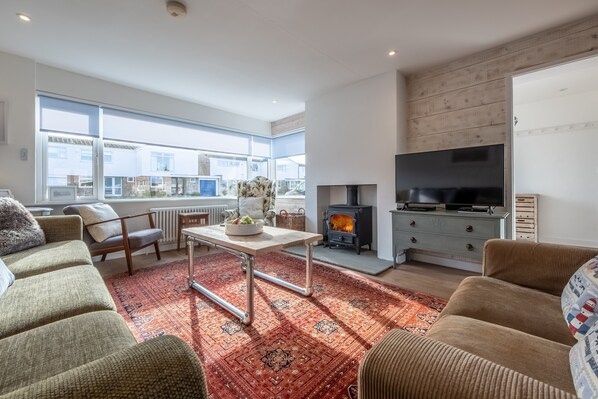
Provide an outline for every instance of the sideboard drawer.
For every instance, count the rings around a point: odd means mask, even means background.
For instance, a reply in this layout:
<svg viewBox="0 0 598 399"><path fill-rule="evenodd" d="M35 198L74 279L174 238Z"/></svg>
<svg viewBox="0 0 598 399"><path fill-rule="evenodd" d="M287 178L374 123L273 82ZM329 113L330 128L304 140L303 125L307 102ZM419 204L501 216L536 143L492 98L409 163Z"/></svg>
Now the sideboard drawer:
<svg viewBox="0 0 598 399"><path fill-rule="evenodd" d="M398 239L399 250L413 249L430 250L441 252L449 254L465 256L471 258L481 259L483 255L483 249L486 239L482 239L474 238L439 235L427 233L418 233L416 232L411 235L403 234Z"/></svg>
<svg viewBox="0 0 598 399"><path fill-rule="evenodd" d="M492 238L497 236L496 225L496 220L484 220L479 218L475 219L466 217L447 217L431 215L399 214L395 216L395 224L393 228L404 233L429 232L439 234L446 234L466 236L470 236L474 238Z"/></svg>

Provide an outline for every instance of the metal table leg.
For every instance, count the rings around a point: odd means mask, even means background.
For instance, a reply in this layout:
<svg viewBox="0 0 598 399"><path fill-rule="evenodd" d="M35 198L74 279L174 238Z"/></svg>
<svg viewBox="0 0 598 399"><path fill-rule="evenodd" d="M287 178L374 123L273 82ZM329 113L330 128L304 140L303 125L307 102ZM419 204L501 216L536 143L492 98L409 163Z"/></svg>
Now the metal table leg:
<svg viewBox="0 0 598 399"><path fill-rule="evenodd" d="M313 293L313 266L312 262L313 248L313 243L305 244L306 246L306 287L301 287L278 278L264 273L254 269L254 275L276 284L301 294L307 297L311 296Z"/></svg>
<svg viewBox="0 0 598 399"><path fill-rule="evenodd" d="M188 281L189 286L206 296L219 305L233 314L238 317L243 324L249 325L253 322L254 318L254 257L243 253L225 248L219 247L224 250L241 257L243 261L243 265L246 272L246 281L247 287L246 292L247 308L247 312L243 311L239 309L197 282L195 279L194 256L194 242L199 242L211 246L215 245L192 237L188 237L187 242L189 262L188 267L189 276Z"/></svg>

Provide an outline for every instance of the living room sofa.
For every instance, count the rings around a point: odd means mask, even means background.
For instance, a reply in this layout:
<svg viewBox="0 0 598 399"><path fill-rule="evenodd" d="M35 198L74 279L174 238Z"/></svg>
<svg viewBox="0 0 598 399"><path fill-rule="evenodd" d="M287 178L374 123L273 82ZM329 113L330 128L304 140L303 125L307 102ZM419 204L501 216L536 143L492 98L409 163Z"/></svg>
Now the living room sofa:
<svg viewBox="0 0 598 399"><path fill-rule="evenodd" d="M467 277L459 286L425 337L398 330L391 331L368 352L360 365L358 386L360 398L443 398L447 399L522 398L576 398L569 360L569 352L576 341L569 330L562 311L560 296L569 279L584 263L598 254L598 249L508 240L490 240L485 244L482 276Z"/></svg>
<svg viewBox="0 0 598 399"><path fill-rule="evenodd" d="M116 311L115 305L82 240L82 219L78 216L50 216L36 218L45 233L46 244L7 255L1 258L17 279L0 298L0 398L180 398L207 398L206 385L202 367L196 355L186 343L174 336L164 336L138 344L123 319Z"/></svg>

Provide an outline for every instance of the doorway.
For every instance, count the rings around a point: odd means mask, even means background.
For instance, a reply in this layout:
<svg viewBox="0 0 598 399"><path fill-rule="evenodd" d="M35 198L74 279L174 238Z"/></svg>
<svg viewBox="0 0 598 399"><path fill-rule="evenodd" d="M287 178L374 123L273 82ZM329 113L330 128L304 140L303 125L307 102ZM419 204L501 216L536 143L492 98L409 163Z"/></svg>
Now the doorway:
<svg viewBox="0 0 598 399"><path fill-rule="evenodd" d="M513 77L513 135L512 139L513 167L513 185L516 198L514 207L517 208L517 196L528 194L537 196L536 240L542 242L597 247L598 241L598 57L592 57L520 75ZM516 226L513 236L517 237L525 221L514 209Z"/></svg>

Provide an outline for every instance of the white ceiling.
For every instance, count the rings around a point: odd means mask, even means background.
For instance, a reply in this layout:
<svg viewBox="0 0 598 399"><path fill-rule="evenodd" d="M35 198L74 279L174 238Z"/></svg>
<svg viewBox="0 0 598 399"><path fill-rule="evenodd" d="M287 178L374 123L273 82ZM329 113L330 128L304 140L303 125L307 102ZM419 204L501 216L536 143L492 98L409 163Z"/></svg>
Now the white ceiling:
<svg viewBox="0 0 598 399"><path fill-rule="evenodd" d="M598 56L563 64L514 77L513 82L513 104L518 105L540 101L552 98L562 97L592 91L598 91Z"/></svg>
<svg viewBox="0 0 598 399"><path fill-rule="evenodd" d="M559 0L451 0L183 0L189 9L186 17L174 18L167 14L164 0L0 0L0 50L34 59L38 62L162 94L269 121L276 120L304 110L306 101L334 88L395 69L408 73L444 62L598 12L598 2L594 0L563 1ZM17 11L31 16L33 22L23 23L16 16ZM393 59L387 56L389 49L396 49L398 53Z"/></svg>

